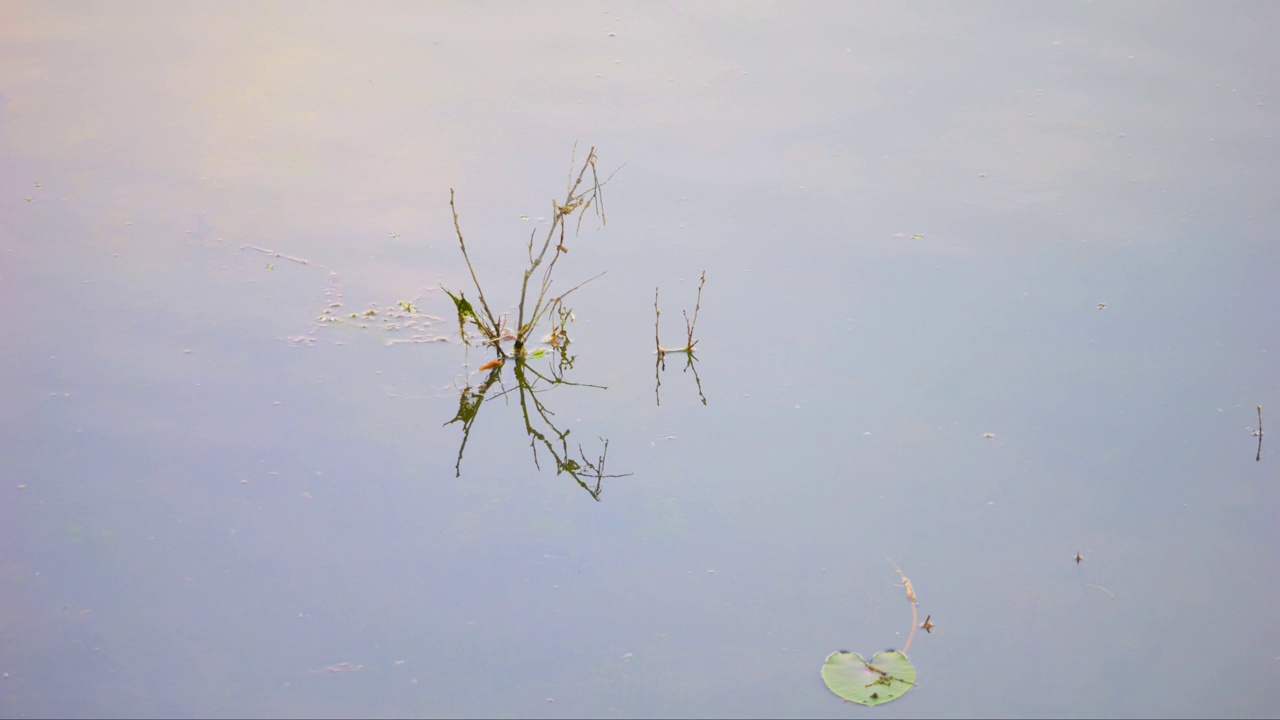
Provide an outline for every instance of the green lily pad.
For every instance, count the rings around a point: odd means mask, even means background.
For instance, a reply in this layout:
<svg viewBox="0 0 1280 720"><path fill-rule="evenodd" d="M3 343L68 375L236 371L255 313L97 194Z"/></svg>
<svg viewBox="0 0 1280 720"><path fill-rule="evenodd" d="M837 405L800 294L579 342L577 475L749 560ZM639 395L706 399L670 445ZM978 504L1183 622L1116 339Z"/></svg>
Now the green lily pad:
<svg viewBox="0 0 1280 720"><path fill-rule="evenodd" d="M831 691L845 700L869 706L879 705L901 697L914 686L916 675L915 668L904 654L898 651L885 651L877 653L868 663L857 653L838 651L827 657L822 672L823 680Z"/></svg>

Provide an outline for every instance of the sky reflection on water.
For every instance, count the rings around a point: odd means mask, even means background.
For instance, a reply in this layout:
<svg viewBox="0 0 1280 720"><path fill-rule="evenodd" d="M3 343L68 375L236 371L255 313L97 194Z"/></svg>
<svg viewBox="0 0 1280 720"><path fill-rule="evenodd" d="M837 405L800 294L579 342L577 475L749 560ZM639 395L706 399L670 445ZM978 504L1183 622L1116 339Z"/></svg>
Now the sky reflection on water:
<svg viewBox="0 0 1280 720"><path fill-rule="evenodd" d="M0 712L7 716L846 716L850 709L820 684L822 659L837 648L867 653L903 644L911 615L888 557L908 574L937 628L910 648L920 687L878 711L891 716L1274 716L1280 701L1273 678L1280 628L1265 612L1278 590L1275 463L1266 441L1256 462L1255 407L1280 408L1274 377L1277 207L1275 10L1269 5L826 5L558 6L69 5L9 3L0 13L0 294L10 311L0 329L0 467ZM457 334L445 287L469 288L447 204L451 187L486 293L499 308L515 306L526 236L560 193L575 141L621 172L607 188L608 227L585 226L557 274L565 285L608 272L576 293L571 380L609 389L559 387L541 396L584 449L607 437L613 478L595 501L571 479L535 465L517 402L486 400L456 478L458 391L490 356L453 342L387 345L400 334L317 321L340 288L344 312L414 304L430 333ZM654 404L653 289L662 287L664 343L675 343L704 268L708 274L697 332L701 389L670 357Z"/></svg>

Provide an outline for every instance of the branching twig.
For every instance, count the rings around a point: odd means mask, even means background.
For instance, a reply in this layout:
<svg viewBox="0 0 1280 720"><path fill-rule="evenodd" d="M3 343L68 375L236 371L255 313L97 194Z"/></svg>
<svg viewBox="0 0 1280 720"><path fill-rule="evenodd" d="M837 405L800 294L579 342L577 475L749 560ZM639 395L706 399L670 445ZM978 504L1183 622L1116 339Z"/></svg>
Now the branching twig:
<svg viewBox="0 0 1280 720"><path fill-rule="evenodd" d="M686 311L682 311L686 325L686 346L679 348L665 348L661 345L660 336L660 324L659 289L655 286L655 346L656 350L655 373L655 396L657 404L660 405L660 373L665 370L665 354L670 353L684 353L687 359L685 370L693 370L702 404L707 405L706 397L703 393L695 364L694 349L698 341L693 338L697 320L700 310L701 293L705 282L705 269L701 275L697 291L695 311L692 321Z"/></svg>
<svg viewBox="0 0 1280 720"><path fill-rule="evenodd" d="M459 473L462 455L470 430L490 387L499 380L506 354L500 342L514 338L512 373L535 463L539 467L539 448L545 449L555 459L557 473L567 472L598 501L603 478L622 477L604 473L608 442L597 461L589 461L579 444L580 461L572 457L567 440L571 430L560 430L553 421L554 413L543 403L536 382L597 387L564 381L564 371L572 366L574 358L567 353L568 335L565 325L573 319L572 309L564 305L565 298L601 274L582 282L557 295L552 294L553 275L560 256L569 253L566 236L567 218L579 210L578 233L587 208L593 208L602 225L606 222L602 189L612 178L599 179L595 147L590 149L575 177L576 143L563 202L554 200L551 223L540 246L535 247L538 230L531 231L526 246L528 262L521 281L514 336L506 331L507 315L496 315L488 304L466 246L452 188L449 199L457 238L480 302L479 313L460 291L457 296L445 289L455 304L463 341L469 345L466 324L472 322L488 344L493 346L499 358L480 367L491 372L479 387L462 391L456 416L451 422L463 422L463 438L454 472ZM526 354L526 344L539 323L550 314L555 314L554 326L546 341L558 352L558 363L549 378L526 365L526 360L543 355L541 350ZM581 477L589 473L595 480L593 488ZM505 399L510 391L506 389L494 395ZM541 268L534 289L530 286Z"/></svg>
<svg viewBox="0 0 1280 720"><path fill-rule="evenodd" d="M695 309L695 314L691 323L688 317L687 310L683 312L686 323L687 335L687 341L686 348L691 352L696 342L693 338L694 329L700 309L700 301L702 288L705 283L705 270L703 270L698 288Z"/></svg>
<svg viewBox="0 0 1280 720"><path fill-rule="evenodd" d="M698 288L694 317L691 322L685 310L683 314L685 319L687 334L687 342L685 346L680 348L663 348L658 337L657 317L660 313L657 301L657 291L655 287L655 340L657 344L657 350L659 357L669 353L691 353L698 342L693 337L700 306L700 301L702 289L705 283L705 270L703 270Z"/></svg>
<svg viewBox="0 0 1280 720"><path fill-rule="evenodd" d="M514 334L514 354L518 356L523 354L529 338L540 321L554 308L558 307L568 295L591 280L585 281L556 296L550 295L554 270L562 254L568 253L565 219L580 209L577 228L579 232L586 208L594 208L603 225L607 220L604 213L602 187L612 179L613 175L601 180L598 175L596 150L592 147L576 176L571 173L563 203L553 200L552 222L541 245L535 252L536 231L532 231L527 242L528 266L523 273L517 310L517 322ZM449 293L457 308L462 339L467 342L465 326L468 320L473 322L487 342L493 346L500 357L505 357L500 341L510 336L504 331L505 317L496 315L488 305L466 247L452 189L450 200L456 234L472 280L480 299L482 315L478 315L462 293L457 296ZM531 297L530 284L539 268L543 268L535 294ZM586 186L588 170L591 176L590 185ZM571 170L575 161L571 158Z"/></svg>
<svg viewBox="0 0 1280 720"><path fill-rule="evenodd" d="M598 178L596 148L592 147L577 176L570 182L563 204L553 200L552 224L537 255L533 256L533 236L531 235L528 247L531 265L524 271L518 308L515 352L521 352L529 335L550 307L547 296L552 283L552 274L560 256L568 252L565 234L565 219L578 209L586 210L594 204L602 225L607 222L603 212L603 197L600 189L613 177L606 178L603 182ZM526 302L530 280L553 246L552 241L558 237L553 253L543 273L536 298L526 320ZM579 191L588 170L592 171L592 183L590 189ZM585 283L581 283L553 300L559 301ZM579 215L579 230L584 213Z"/></svg>

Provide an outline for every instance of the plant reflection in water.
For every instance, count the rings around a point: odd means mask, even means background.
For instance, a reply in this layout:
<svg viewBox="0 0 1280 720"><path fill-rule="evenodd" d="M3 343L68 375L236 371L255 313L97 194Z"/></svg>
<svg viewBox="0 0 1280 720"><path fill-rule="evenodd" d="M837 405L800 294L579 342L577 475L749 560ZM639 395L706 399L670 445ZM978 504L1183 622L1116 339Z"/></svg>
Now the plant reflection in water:
<svg viewBox="0 0 1280 720"><path fill-rule="evenodd" d="M608 474L605 469L609 440L600 437L602 446L595 460L590 459L580 444L576 445L577 459L569 442L570 430L562 429L553 422L554 412L545 404L545 393L560 385L606 389L602 386L567 381L563 374L572 367L575 357L568 354L569 343L566 338L550 353L540 350L524 355L508 356L507 360L490 361L481 367L486 372L482 383L461 389L458 412L446 425L461 422L463 433L455 468L456 476L460 476L462 459L471 430L484 402L491 398L509 398L513 393L518 401L536 466L541 470L540 448L550 455L555 463L557 474L567 473L596 500L600 500L604 479L623 477L631 474ZM503 368L511 366L515 387L507 388L501 385ZM530 362L548 356L553 360L545 373L534 368ZM496 384L502 389L490 394Z"/></svg>

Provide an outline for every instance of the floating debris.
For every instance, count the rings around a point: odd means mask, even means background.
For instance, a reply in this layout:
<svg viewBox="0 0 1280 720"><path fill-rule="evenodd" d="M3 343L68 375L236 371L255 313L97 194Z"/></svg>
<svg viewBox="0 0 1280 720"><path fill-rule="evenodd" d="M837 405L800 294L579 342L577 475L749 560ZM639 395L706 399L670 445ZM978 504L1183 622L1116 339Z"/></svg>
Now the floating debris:
<svg viewBox="0 0 1280 720"><path fill-rule="evenodd" d="M1253 432L1253 436L1258 437L1258 446L1255 461L1260 461L1263 435L1262 421L1261 412L1262 408L1259 404L1257 407L1258 419L1258 428Z"/></svg>
<svg viewBox="0 0 1280 720"><path fill-rule="evenodd" d="M1114 593L1108 589L1102 586L1098 585L1091 584L1087 584L1087 588L1088 587L1099 590L1106 593L1113 599L1116 597Z"/></svg>
<svg viewBox="0 0 1280 720"><path fill-rule="evenodd" d="M363 666L360 664L344 663L334 664L318 670L310 670L310 674L324 674L346 672L352 672L360 670Z"/></svg>

